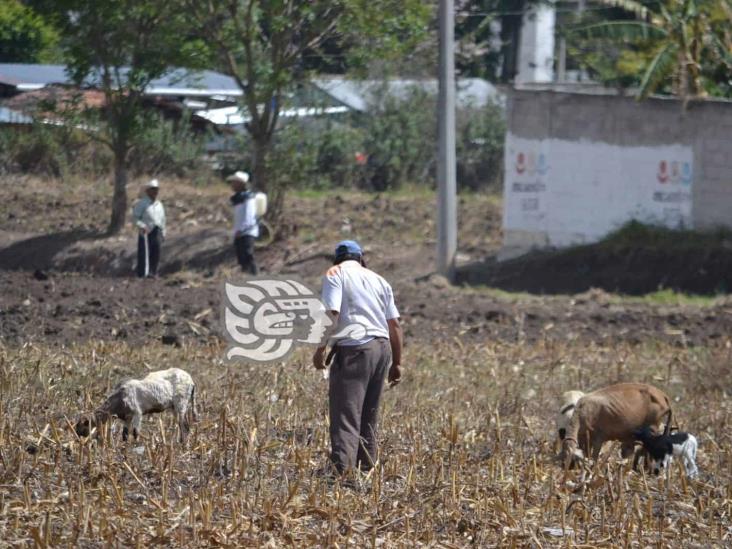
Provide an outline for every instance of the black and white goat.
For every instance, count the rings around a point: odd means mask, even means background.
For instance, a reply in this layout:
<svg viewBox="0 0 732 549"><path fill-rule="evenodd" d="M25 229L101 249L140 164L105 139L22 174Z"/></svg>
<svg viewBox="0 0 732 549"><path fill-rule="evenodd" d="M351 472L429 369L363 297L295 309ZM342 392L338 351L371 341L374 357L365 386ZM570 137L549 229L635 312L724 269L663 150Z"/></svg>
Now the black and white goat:
<svg viewBox="0 0 732 549"><path fill-rule="evenodd" d="M695 478L698 474L698 469L696 463L696 456L698 445L697 439L692 434L683 432L676 432L669 434L654 434L649 427L645 427L635 432L635 438L642 443L650 460L650 471L657 475L662 471L668 471L673 457L680 457L688 478Z"/></svg>
<svg viewBox="0 0 732 549"><path fill-rule="evenodd" d="M127 440L130 429L134 438L138 437L143 415L171 410L176 414L180 432L180 441L184 442L190 429L189 411L193 421L197 420L195 393L195 385L189 373L177 368L151 372L142 379L132 379L123 381L117 385L101 406L90 415L82 417L75 425L75 431L80 436L88 436L94 427L98 428L115 417L125 422L122 436L123 440Z"/></svg>

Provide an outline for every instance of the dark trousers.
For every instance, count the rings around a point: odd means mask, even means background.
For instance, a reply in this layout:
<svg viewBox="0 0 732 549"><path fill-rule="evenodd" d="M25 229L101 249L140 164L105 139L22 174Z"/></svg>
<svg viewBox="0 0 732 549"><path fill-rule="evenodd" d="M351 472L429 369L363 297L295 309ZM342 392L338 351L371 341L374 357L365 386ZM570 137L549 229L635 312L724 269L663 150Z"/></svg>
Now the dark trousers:
<svg viewBox="0 0 732 549"><path fill-rule="evenodd" d="M162 235L159 228L155 227L152 231L147 234L149 255L148 256L149 276L156 276L157 274L160 257L162 239ZM145 277L145 236L141 234L138 238L137 269L137 277Z"/></svg>
<svg viewBox="0 0 732 549"><path fill-rule="evenodd" d="M338 346L329 377L329 403L331 450L331 460L340 473L358 466L363 470L371 469L377 458L377 420L379 406L386 374L391 363L391 351L389 340L384 338L377 338L361 346Z"/></svg>
<svg viewBox="0 0 732 549"><path fill-rule="evenodd" d="M241 267L242 271L248 272L253 275L257 275L258 271L254 256L254 245L255 237L248 235L244 235L235 238L234 243L238 262Z"/></svg>

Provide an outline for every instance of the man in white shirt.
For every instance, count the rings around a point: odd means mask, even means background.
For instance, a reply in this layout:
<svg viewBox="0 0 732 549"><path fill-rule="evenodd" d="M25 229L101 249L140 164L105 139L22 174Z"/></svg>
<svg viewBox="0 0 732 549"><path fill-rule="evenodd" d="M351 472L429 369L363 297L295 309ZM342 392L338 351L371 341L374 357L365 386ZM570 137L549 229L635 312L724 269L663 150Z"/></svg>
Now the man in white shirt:
<svg viewBox="0 0 732 549"><path fill-rule="evenodd" d="M248 190L249 176L248 172L238 171L227 178L234 193L230 198L234 211L234 226L233 230L234 244L238 262L242 270L256 276L258 270L254 256L254 243L259 234L259 222L256 216L255 194Z"/></svg>
<svg viewBox="0 0 732 549"><path fill-rule="evenodd" d="M133 223L139 232L137 262L137 277L157 277L162 242L166 233L166 221L164 205L157 198L159 190L159 183L157 179L153 179L145 186L145 195L134 206L132 211Z"/></svg>
<svg viewBox="0 0 732 549"><path fill-rule="evenodd" d="M331 449L331 460L340 474L359 466L363 470L371 469L377 459L377 417L385 376L393 386L401 381L401 357L403 336L391 286L383 277L366 268L361 247L354 241L347 240L337 244L334 264L323 277L322 299L328 312L334 317L338 339L334 348L334 358L329 378L329 402ZM316 369L324 369L326 365L324 358L325 346L317 349L312 360Z"/></svg>

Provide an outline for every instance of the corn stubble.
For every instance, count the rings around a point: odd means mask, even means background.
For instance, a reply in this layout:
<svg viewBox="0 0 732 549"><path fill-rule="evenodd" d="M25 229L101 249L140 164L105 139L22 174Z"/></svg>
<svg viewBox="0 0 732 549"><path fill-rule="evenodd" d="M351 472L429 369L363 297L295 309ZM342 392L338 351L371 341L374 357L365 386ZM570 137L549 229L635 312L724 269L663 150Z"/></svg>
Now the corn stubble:
<svg viewBox="0 0 732 549"><path fill-rule="evenodd" d="M732 544L732 466L729 382L730 349L723 346L702 350L652 343L636 346L543 342L532 344L490 342L478 347L447 341L406 350L406 382L384 393L381 428L381 457L376 470L346 486L321 474L328 453L327 382L309 366L309 354L303 350L286 364L255 366L222 364L222 349L215 346L174 349L152 345L139 349L101 342L64 349L27 344L21 348L0 347L0 546L262 546L347 546L534 547L555 546L720 547ZM687 481L678 462L667 479L631 473L614 446L608 449L580 483L578 470L565 473L557 463L553 421L557 396L569 388L588 389L620 380L647 381L665 388L675 400L675 415L681 427L698 435L700 479ZM140 441L120 442L121 424L114 424L96 439L78 439L71 427L78 411L91 409L120 378L170 366L184 366L197 381L201 415L185 448L178 444L172 413L145 417Z"/></svg>

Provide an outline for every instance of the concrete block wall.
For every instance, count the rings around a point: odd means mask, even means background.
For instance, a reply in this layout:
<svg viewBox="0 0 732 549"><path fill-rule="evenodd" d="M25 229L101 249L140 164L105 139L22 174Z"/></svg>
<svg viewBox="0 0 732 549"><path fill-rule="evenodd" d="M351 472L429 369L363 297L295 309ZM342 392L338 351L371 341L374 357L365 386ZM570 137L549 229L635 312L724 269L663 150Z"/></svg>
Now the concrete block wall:
<svg viewBox="0 0 732 549"><path fill-rule="evenodd" d="M535 89L512 91L507 102L507 123L504 222L504 255L515 255L533 247L564 245L596 240L613 227L630 218L670 225L677 224L702 230L723 226L732 229L732 101L691 101L685 112L679 100L654 98L643 101L616 95L587 94ZM516 185L516 181L534 181L525 173L511 170L524 149L548 165L546 172L533 176L542 180L538 187ZM544 193L516 195L516 189L546 188ZM596 209L599 222L592 224L592 212L577 212ZM661 177L672 174L676 186Z"/></svg>

